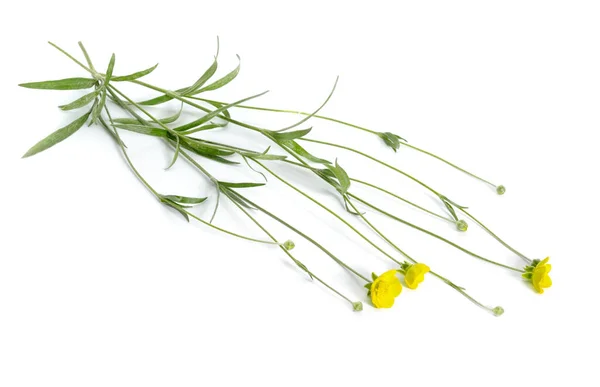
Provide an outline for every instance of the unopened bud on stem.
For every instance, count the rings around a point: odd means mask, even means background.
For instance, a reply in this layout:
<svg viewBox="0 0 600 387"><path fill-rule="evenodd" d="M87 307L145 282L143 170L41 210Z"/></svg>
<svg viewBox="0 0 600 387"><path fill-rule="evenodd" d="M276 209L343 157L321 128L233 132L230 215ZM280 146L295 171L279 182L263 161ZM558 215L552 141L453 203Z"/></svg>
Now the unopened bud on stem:
<svg viewBox="0 0 600 387"><path fill-rule="evenodd" d="M506 192L506 188L502 185L500 185L496 187L496 191L498 195L502 195Z"/></svg>
<svg viewBox="0 0 600 387"><path fill-rule="evenodd" d="M282 248L283 246L287 251L291 250L295 247L295 243L293 241L289 240L288 240L282 244Z"/></svg>
<svg viewBox="0 0 600 387"><path fill-rule="evenodd" d="M467 222L463 220L460 220L456 222L456 226L458 230L462 232L466 232L468 228L468 226Z"/></svg>

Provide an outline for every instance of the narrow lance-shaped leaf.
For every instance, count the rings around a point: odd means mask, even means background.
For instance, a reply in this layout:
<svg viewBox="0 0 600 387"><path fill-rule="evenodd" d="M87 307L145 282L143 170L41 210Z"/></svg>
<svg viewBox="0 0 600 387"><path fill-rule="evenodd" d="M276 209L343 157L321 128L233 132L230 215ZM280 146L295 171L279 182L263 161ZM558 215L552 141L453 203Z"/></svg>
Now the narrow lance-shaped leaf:
<svg viewBox="0 0 600 387"><path fill-rule="evenodd" d="M210 129L220 128L226 126L226 123L220 124L211 122L211 123L204 125L199 126L182 132L182 134L188 135L191 134L201 131L212 130Z"/></svg>
<svg viewBox="0 0 600 387"><path fill-rule="evenodd" d="M312 126L311 128L306 129L287 132L269 132L269 135L278 141L293 140L303 137L307 134L312 130Z"/></svg>
<svg viewBox="0 0 600 387"><path fill-rule="evenodd" d="M177 120L180 116L183 109L183 104L182 104L178 112L171 116L160 119L158 121L164 124L168 124L173 122ZM116 118L113 120L115 123L124 124L139 124L139 120L136 118Z"/></svg>
<svg viewBox="0 0 600 387"><path fill-rule="evenodd" d="M215 57L213 63L203 74L193 85L188 88L182 93L185 95L192 95L199 89L213 76L216 71L218 66L217 61L217 57Z"/></svg>
<svg viewBox="0 0 600 387"><path fill-rule="evenodd" d="M282 141L280 144L287 147L290 150L300 156L305 158L310 161L317 163L324 164L331 164L329 161L322 159L316 157L312 155L296 142L292 140L288 140L286 141Z"/></svg>
<svg viewBox="0 0 600 387"><path fill-rule="evenodd" d="M183 88L176 90L176 93L179 93L183 95L192 95L210 79L217 69L217 59L219 51L219 44L217 40L217 53L214 60L212 64L195 83L191 86ZM150 106L161 104L169 101L173 99L173 97L167 95L163 95L158 97L140 102L138 104Z"/></svg>
<svg viewBox="0 0 600 387"><path fill-rule="evenodd" d="M94 100L98 94L98 90L95 90L70 103L65 105L59 106L59 108L65 111L76 109L86 106Z"/></svg>
<svg viewBox="0 0 600 387"><path fill-rule="evenodd" d="M222 185L229 188L249 188L263 186L266 184L264 183L255 183L251 182L245 183L225 182L219 181L219 185Z"/></svg>
<svg viewBox="0 0 600 387"><path fill-rule="evenodd" d="M341 193L345 194L350 186L350 180L345 170L341 166L340 167L336 159L335 166L328 165L327 167L335 176L338 181L340 186L339 188Z"/></svg>
<svg viewBox="0 0 600 387"><path fill-rule="evenodd" d="M114 126L117 128L126 130L143 134L148 135L159 137L166 137L168 132L164 129L138 124L115 124Z"/></svg>
<svg viewBox="0 0 600 387"><path fill-rule="evenodd" d="M147 69L127 75L123 76L116 76L112 77L112 81L120 82L125 81L129 81L138 79L153 72L157 67L158 63L157 64Z"/></svg>
<svg viewBox="0 0 600 387"><path fill-rule="evenodd" d="M162 203L176 210L177 211L189 222L189 217L188 215L182 207L176 203L164 197L161 197L160 200Z"/></svg>
<svg viewBox="0 0 600 387"><path fill-rule="evenodd" d="M64 140L73 134L83 126L87 120L90 114L90 111L74 121L68 125L54 132L36 144L31 148L24 154L23 158L29 157L47 149L51 147Z"/></svg>
<svg viewBox="0 0 600 387"><path fill-rule="evenodd" d="M190 123L174 128L175 131L182 131L193 128L209 121L213 118L217 116L227 109L234 106L255 98L259 97L267 93L269 91L265 91L265 92L242 99L227 105L221 107Z"/></svg>
<svg viewBox="0 0 600 387"><path fill-rule="evenodd" d="M215 101L204 101L212 105L217 108L220 108L224 105L220 103ZM222 113L226 118L230 119L231 117L231 116L228 110L223 110Z"/></svg>
<svg viewBox="0 0 600 387"><path fill-rule="evenodd" d="M208 198L206 197L199 198L176 195L164 195L163 197L174 202L186 204L199 204L203 202Z"/></svg>
<svg viewBox="0 0 600 387"><path fill-rule="evenodd" d="M177 138L175 151L171 162L167 167L166 170L170 169L175 163L177 161L180 151L180 140L179 135Z"/></svg>
<svg viewBox="0 0 600 387"><path fill-rule="evenodd" d="M98 82L94 79L88 78L68 78L68 79L45 81L39 82L35 82L19 84L19 86L27 88L35 89L56 90L68 90L87 89L92 87Z"/></svg>
<svg viewBox="0 0 600 387"><path fill-rule="evenodd" d="M237 67L232 71L220 79L205 87L194 92L193 94L198 94L203 92L215 90L220 88L226 85L236 78L239 73L241 64L241 59L238 54L237 56L239 62Z"/></svg>
<svg viewBox="0 0 600 387"><path fill-rule="evenodd" d="M245 198L235 191L226 187L225 188L221 187L220 188L221 192L223 192L229 199L243 207L250 209L256 209L255 207L249 204Z"/></svg>
<svg viewBox="0 0 600 387"><path fill-rule="evenodd" d="M111 79L114 67L115 61L115 54L113 53L110 60L101 90L100 99L98 103L92 111L91 120L90 124L96 123L98 118L100 115L105 104L107 91L107 88Z"/></svg>

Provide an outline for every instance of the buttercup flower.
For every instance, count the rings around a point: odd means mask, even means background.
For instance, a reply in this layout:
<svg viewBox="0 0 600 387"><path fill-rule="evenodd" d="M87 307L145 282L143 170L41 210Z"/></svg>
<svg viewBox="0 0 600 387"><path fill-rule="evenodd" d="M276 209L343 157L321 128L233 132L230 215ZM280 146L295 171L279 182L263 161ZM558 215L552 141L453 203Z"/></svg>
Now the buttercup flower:
<svg viewBox="0 0 600 387"><path fill-rule="evenodd" d="M384 273L378 277L373 273L373 282L366 285L369 291L373 305L377 308L390 308L393 306L395 299L402 292L402 286L396 275L396 270L391 270Z"/></svg>
<svg viewBox="0 0 600 387"><path fill-rule="evenodd" d="M551 264L548 263L550 257L548 257L541 261L539 260L534 260L531 265L525 267L525 272L522 276L530 281L536 291L541 294L544 293L544 288L548 288L552 286L552 281L548 274L551 270Z"/></svg>
<svg viewBox="0 0 600 387"><path fill-rule="evenodd" d="M403 269L405 273L405 277L404 278L406 286L411 289L416 289L420 283L424 280L424 275L431 270L427 265L421 263L417 263L415 264L409 265L405 268L403 264Z"/></svg>

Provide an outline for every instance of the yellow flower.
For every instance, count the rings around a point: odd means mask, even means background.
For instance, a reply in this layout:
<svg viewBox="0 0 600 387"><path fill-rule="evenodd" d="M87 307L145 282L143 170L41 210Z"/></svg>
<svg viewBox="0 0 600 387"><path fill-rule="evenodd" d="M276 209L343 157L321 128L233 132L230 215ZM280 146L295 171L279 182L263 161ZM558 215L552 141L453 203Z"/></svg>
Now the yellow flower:
<svg viewBox="0 0 600 387"><path fill-rule="evenodd" d="M396 275L396 270L390 270L377 277L370 285L370 294L373 305L377 308L390 308L393 306L395 299L402 292L402 286Z"/></svg>
<svg viewBox="0 0 600 387"><path fill-rule="evenodd" d="M424 280L424 275L431 270L427 265L421 263L417 263L409 266L405 271L405 275L404 279L407 287L411 289L416 289L420 283Z"/></svg>
<svg viewBox="0 0 600 387"><path fill-rule="evenodd" d="M544 288L548 288L552 286L552 281L548 274L551 270L551 264L548 264L549 256L537 264L533 270L531 281L534 288L540 294L544 293Z"/></svg>

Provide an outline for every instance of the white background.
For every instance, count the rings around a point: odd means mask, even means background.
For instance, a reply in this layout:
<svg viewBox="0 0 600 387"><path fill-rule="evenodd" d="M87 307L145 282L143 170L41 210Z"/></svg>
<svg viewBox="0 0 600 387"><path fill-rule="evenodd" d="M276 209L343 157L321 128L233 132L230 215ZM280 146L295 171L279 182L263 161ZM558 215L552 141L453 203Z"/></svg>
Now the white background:
<svg viewBox="0 0 600 387"><path fill-rule="evenodd" d="M0 97L2 101L0 283L0 386L32 386L363 385L371 384L495 386L514 385L599 385L592 367L597 364L598 193L598 131L600 123L600 5L595 1L546 1L274 2L67 2L16 1L2 6ZM515 274L479 261L367 210L367 216L408 252L464 287L487 306L503 305L507 313L496 319L432 277L416 291L404 290L391 311L371 308L362 285L307 242L264 217L259 217L282 240L294 238L297 258L352 299L365 302L363 313L353 313L349 304L306 277L278 249L237 240L184 220L158 203L131 174L111 139L99 127L86 127L53 149L23 161L20 156L34 143L82 113L64 113L55 108L83 93L27 90L15 86L22 82L86 75L45 41L51 40L78 56L77 41L84 40L98 68L105 68L111 53L116 52L116 73L123 74L161 63L147 81L173 89L191 84L212 61L217 34L221 40L219 76L236 66L235 53L243 58L239 79L211 96L230 101L271 89L256 105L313 110L326 96L337 74L341 83L323 113L382 131L392 131L507 188L503 196L440 163L403 147L396 155L372 135L316 120L311 137L334 140L369 151L426 181L470 210L510 243L534 258L552 257L554 286L539 296ZM329 215L271 178L268 185L247 194L314 236L363 273L382 272L395 266L344 228ZM207 218L214 203L214 188L182 161L165 173L171 154L156 140L125 133L132 157L144 174L161 192L211 197L196 213ZM521 265L521 261L472 224L467 234L363 188L361 192L392 212L506 264ZM344 151L306 144L313 153L340 161L352 176L369 179L440 212L432 197L408 180ZM343 214L340 204L329 189L305 173L275 164L274 169ZM261 233L225 203L215 223L259 238ZM233 126L206 136L262 149L268 142ZM294 123L297 117L234 111L237 118L271 129ZM222 179L262 181L242 166L230 169L206 161L204 165ZM122 86L136 99L156 95L139 88ZM351 215L343 215L374 239L378 238ZM158 115L173 113L178 104L167 104ZM195 117L188 109L181 122Z"/></svg>

